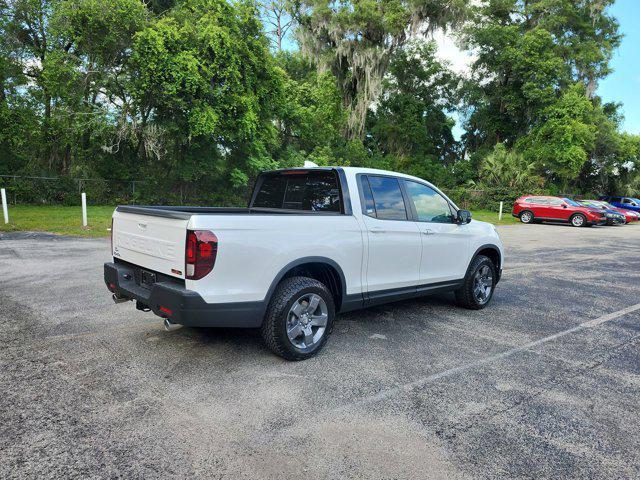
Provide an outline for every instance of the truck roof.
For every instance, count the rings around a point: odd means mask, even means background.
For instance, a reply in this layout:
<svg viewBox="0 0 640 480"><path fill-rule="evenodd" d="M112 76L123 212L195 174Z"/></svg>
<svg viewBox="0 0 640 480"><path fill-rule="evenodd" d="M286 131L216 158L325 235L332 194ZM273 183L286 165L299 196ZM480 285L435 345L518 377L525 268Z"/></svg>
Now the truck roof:
<svg viewBox="0 0 640 480"><path fill-rule="evenodd" d="M388 175L406 178L428 183L433 186L429 181L418 177L398 172L379 169L361 167L341 166L314 166L312 167L295 167L283 168L265 172L263 173L294 170L303 170L307 171L316 170L330 170L341 169L350 174L355 175L360 173L369 174Z"/></svg>

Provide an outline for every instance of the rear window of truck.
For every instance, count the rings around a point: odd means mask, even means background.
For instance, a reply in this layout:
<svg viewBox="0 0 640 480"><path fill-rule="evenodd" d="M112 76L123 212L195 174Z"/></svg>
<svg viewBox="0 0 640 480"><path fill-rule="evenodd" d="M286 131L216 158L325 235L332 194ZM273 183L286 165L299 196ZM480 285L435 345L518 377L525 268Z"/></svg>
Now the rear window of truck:
<svg viewBox="0 0 640 480"><path fill-rule="evenodd" d="M333 171L303 171L294 170L282 172L265 174L259 181L256 193L251 207L326 212L341 212L342 208L337 173Z"/></svg>

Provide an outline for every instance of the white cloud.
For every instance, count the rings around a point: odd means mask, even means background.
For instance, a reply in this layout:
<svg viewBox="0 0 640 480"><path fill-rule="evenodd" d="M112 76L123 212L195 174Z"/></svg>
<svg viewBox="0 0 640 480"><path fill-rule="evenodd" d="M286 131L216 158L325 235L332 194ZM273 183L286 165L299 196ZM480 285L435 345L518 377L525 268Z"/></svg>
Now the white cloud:
<svg viewBox="0 0 640 480"><path fill-rule="evenodd" d="M433 39L437 46L437 52L436 54L439 59L447 61L450 65L450 68L457 74L466 76L470 73L471 65L476 59L475 55L468 51L460 49L456 43L455 39L450 34L440 31L433 34Z"/></svg>

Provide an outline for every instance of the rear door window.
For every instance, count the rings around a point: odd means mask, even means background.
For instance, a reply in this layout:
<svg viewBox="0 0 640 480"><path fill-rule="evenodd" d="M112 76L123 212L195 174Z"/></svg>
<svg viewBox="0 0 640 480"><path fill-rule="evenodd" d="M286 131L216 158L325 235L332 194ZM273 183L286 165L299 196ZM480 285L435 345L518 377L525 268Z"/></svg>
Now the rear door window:
<svg viewBox="0 0 640 480"><path fill-rule="evenodd" d="M278 172L274 174L266 174L262 180L251 207L257 207L309 211L342 212L340 191L336 171L294 171Z"/></svg>
<svg viewBox="0 0 640 480"><path fill-rule="evenodd" d="M376 217L383 220L407 220L408 218L405 204L400 185L398 179L392 177L376 176L368 176L369 185L371 190Z"/></svg>

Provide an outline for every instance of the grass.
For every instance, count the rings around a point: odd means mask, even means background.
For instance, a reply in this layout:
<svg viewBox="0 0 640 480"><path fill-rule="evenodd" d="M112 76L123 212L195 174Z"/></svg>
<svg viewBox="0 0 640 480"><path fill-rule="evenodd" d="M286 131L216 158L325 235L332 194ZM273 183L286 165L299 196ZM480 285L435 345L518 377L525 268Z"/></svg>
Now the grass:
<svg viewBox="0 0 640 480"><path fill-rule="evenodd" d="M0 232L21 231L34 231L49 232L58 234L88 237L104 237L109 236L110 221L114 206L87 206L88 228L82 228L82 212L80 206L59 206L9 205L9 224L4 224L0 214ZM471 212L474 219L485 221L498 225L506 225L518 223L516 219L510 215L510 211L504 213L501 221L498 220L498 213L487 210L476 210Z"/></svg>
<svg viewBox="0 0 640 480"><path fill-rule="evenodd" d="M495 225L511 225L516 224L520 221L511 215L511 211L510 206L503 211L502 220L498 220L498 212L487 210L472 210L472 219L479 220L491 223Z"/></svg>
<svg viewBox="0 0 640 480"><path fill-rule="evenodd" d="M109 236L109 230L114 206L87 206L87 212L88 228L82 228L82 210L80 206L18 205L9 205L8 209L9 217L9 224L4 224L4 219L0 213L0 232L21 231L37 231L68 235L88 237L102 237Z"/></svg>

